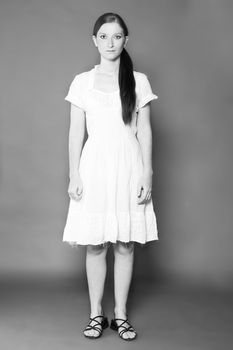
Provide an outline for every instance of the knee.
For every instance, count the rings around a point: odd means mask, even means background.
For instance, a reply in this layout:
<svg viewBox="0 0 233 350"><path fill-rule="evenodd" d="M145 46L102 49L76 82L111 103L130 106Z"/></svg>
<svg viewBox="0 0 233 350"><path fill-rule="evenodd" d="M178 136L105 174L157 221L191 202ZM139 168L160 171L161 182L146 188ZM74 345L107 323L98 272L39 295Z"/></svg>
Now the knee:
<svg viewBox="0 0 233 350"><path fill-rule="evenodd" d="M98 255L105 254L107 251L107 246L101 245L87 245L87 253L93 255Z"/></svg>
<svg viewBox="0 0 233 350"><path fill-rule="evenodd" d="M120 242L116 242L118 243L114 244L114 253L117 254L125 256L132 255L134 251L134 242L126 242L128 243Z"/></svg>

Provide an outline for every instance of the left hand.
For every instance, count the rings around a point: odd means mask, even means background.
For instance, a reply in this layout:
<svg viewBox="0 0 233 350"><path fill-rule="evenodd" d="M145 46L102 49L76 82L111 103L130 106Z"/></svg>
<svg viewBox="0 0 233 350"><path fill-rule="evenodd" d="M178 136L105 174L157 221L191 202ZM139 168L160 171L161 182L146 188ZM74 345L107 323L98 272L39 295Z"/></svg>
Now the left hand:
<svg viewBox="0 0 233 350"><path fill-rule="evenodd" d="M144 173L139 179L137 189L137 198L138 204L144 204L151 199L152 185L152 174Z"/></svg>

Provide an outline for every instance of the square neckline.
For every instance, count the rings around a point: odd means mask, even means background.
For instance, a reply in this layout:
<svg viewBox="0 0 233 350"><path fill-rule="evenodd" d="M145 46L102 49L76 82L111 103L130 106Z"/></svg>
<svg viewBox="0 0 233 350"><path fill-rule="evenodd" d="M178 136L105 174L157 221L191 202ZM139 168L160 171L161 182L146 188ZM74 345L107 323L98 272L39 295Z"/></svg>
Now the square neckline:
<svg viewBox="0 0 233 350"><path fill-rule="evenodd" d="M95 77L97 69L97 67L100 65L95 65L92 71L93 71L92 74L92 79L91 86L92 90L96 91L102 94L109 95L118 93L120 89L118 87L118 89L111 92L104 91L97 89L94 87Z"/></svg>

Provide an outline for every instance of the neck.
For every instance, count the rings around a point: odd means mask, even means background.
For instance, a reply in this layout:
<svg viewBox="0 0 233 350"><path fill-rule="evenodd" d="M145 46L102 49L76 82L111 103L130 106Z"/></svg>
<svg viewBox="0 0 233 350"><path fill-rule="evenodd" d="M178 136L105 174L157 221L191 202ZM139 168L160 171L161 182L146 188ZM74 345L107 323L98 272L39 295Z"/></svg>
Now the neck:
<svg viewBox="0 0 233 350"><path fill-rule="evenodd" d="M98 69L99 69L99 72L111 75L115 75L118 74L119 70L120 60L120 58L114 61L111 61L104 59L102 56L101 59Z"/></svg>

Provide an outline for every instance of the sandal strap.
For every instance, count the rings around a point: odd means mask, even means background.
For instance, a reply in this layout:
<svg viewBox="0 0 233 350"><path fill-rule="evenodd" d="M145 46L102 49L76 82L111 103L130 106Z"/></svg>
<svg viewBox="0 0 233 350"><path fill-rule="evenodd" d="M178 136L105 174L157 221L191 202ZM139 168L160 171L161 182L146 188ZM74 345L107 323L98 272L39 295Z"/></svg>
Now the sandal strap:
<svg viewBox="0 0 233 350"><path fill-rule="evenodd" d="M136 332L130 323L129 323L128 318L124 320L125 319L115 318L114 321L120 320L118 321L124 321L118 326L117 324L117 328L118 330L121 326L123 328L119 333L120 336L122 336L122 334L128 331L136 333ZM129 326L125 326L122 324L127 323L130 325Z"/></svg>
<svg viewBox="0 0 233 350"><path fill-rule="evenodd" d="M123 321L122 324L126 323L127 321L128 323L128 317L127 319L115 318L114 321L119 321L117 320L122 321Z"/></svg>
<svg viewBox="0 0 233 350"><path fill-rule="evenodd" d="M98 325L102 327L102 323L95 319L99 317L100 317L104 319L106 317L102 315L97 315L99 316L95 316L94 318L89 317L91 318L89 318L90 320L89 324L90 323L93 321L97 323L93 325L88 324L85 329L85 330L89 330L93 329L99 332L100 334L102 331L102 329L98 327Z"/></svg>
<svg viewBox="0 0 233 350"><path fill-rule="evenodd" d="M104 319L105 317L102 315L98 315L100 316L96 316L93 318L90 317L90 321L92 322L92 321L96 322L96 326L97 324L101 326L102 326L101 322L103 321L99 322L99 321L95 319L99 317L100 317Z"/></svg>
<svg viewBox="0 0 233 350"><path fill-rule="evenodd" d="M91 326L92 325L87 325L85 329L85 331L88 330L86 331L93 329L99 332L100 333L103 331L100 329L95 325Z"/></svg>
<svg viewBox="0 0 233 350"><path fill-rule="evenodd" d="M121 337L124 333L130 331L128 332L132 332L136 333L132 326L128 326L130 327L126 327L119 332L119 334Z"/></svg>

